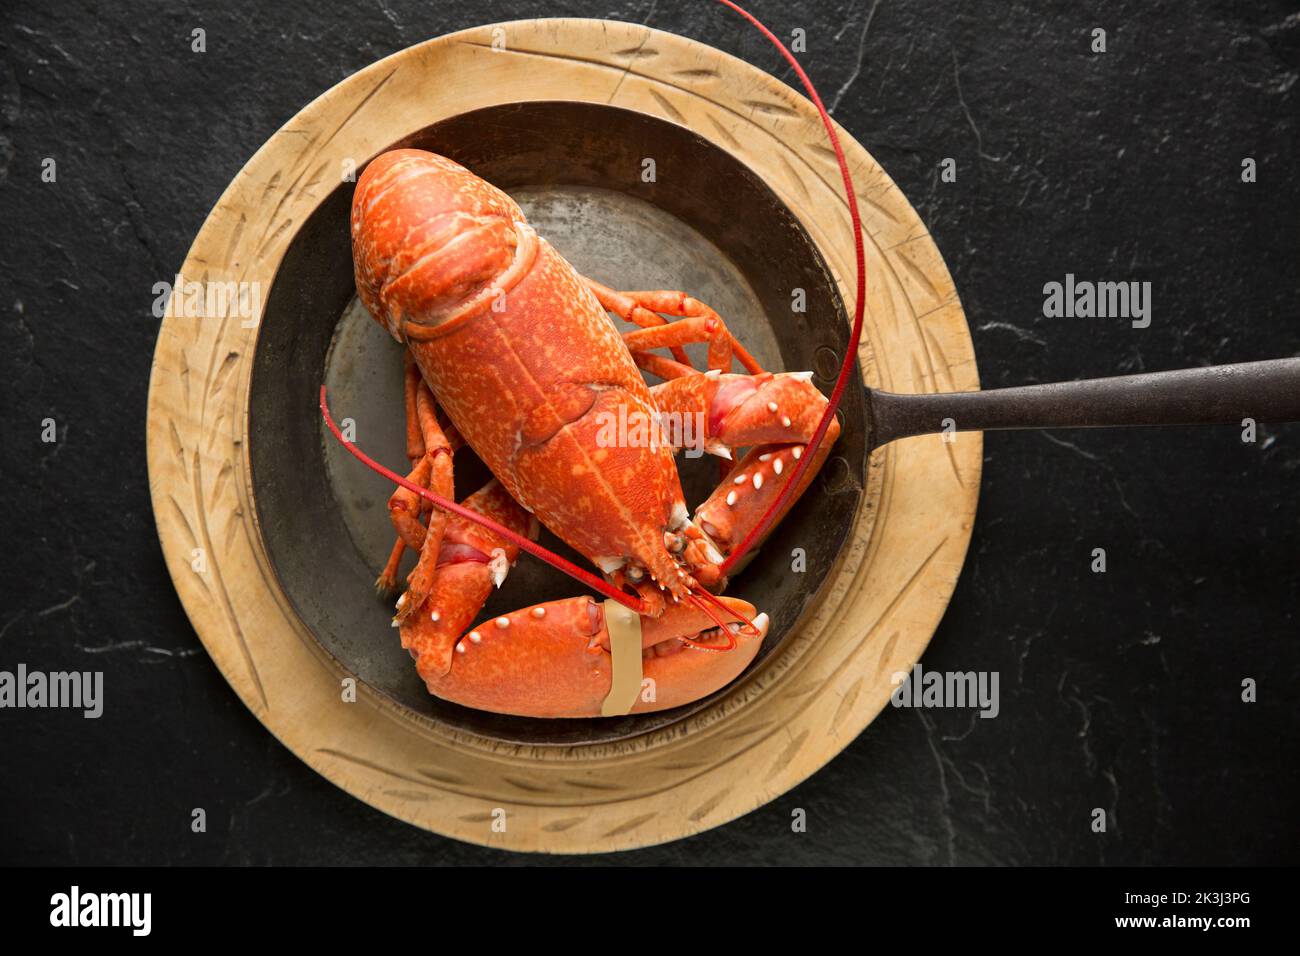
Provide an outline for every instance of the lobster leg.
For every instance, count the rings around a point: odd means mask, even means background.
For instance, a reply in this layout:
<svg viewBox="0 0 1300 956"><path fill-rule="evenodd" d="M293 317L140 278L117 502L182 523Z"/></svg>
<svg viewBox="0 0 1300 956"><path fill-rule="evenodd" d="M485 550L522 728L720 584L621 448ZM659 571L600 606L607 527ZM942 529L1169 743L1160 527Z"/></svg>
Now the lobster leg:
<svg viewBox="0 0 1300 956"><path fill-rule="evenodd" d="M410 352L403 351L404 372L404 394L406 437L406 454L413 470L407 475L408 480L423 486L427 479L427 473L422 479L420 472L425 453L424 443L417 412L417 395L423 384L418 368ZM423 532L414 530L407 519L414 496L409 493L399 500L395 494L389 501L390 516L398 533L389 557L375 584L376 593L385 600L395 591L401 560L407 546L407 537L416 543L412 546L418 548L423 542ZM399 507L402 512L400 525L395 509Z"/></svg>
<svg viewBox="0 0 1300 956"><path fill-rule="evenodd" d="M667 324L667 320L657 313L642 306L629 294L615 291L587 277L581 277L595 296L602 308L617 315L626 321L643 328L654 327ZM682 346L673 346L671 350L675 360L688 368L692 368L690 360Z"/></svg>
<svg viewBox="0 0 1300 956"><path fill-rule="evenodd" d="M643 328L623 335L631 352L659 347L669 347L676 361L689 367L691 363L682 349L684 344L709 342L708 367L730 372L733 353L750 374L762 373L762 367L727 328L724 321L712 308L683 292L666 290L614 292L588 279L588 283L604 308ZM687 322L665 323L659 313L686 318Z"/></svg>
<svg viewBox="0 0 1300 956"><path fill-rule="evenodd" d="M388 598L397 588L397 580L401 560L407 547L418 552L424 544L425 529L420 520L420 497L404 489L398 489L406 494L393 493L388 502L389 516L398 535L384 568L375 583L376 593L382 598ZM422 487L427 485L429 470L429 462L422 457L406 477L407 481Z"/></svg>
<svg viewBox="0 0 1300 956"><path fill-rule="evenodd" d="M425 387L412 353L408 350L403 351L403 382L406 434L406 453L413 466L425 453L425 444L419 420L417 403L420 390Z"/></svg>
<svg viewBox="0 0 1300 956"><path fill-rule="evenodd" d="M729 371L732 363L733 349L731 338L720 318L705 316L692 316L663 326L635 330L624 334L624 340L628 348L634 354L655 348L680 346L690 343L708 343L707 364L710 369Z"/></svg>
<svg viewBox="0 0 1300 956"><path fill-rule="evenodd" d="M417 391L417 413L425 447L424 461L429 463L429 477L425 487L442 497L454 499L454 484L451 447L438 422L432 392L425 386ZM398 610L399 618L412 612L428 594L432 586L447 521L447 514L440 509L430 507L424 539L416 566L408 577L408 589L405 606L399 598Z"/></svg>
<svg viewBox="0 0 1300 956"><path fill-rule="evenodd" d="M634 352L633 357L639 367L662 379L668 381L697 373L695 368L650 352Z"/></svg>
<svg viewBox="0 0 1300 956"><path fill-rule="evenodd" d="M429 509L427 527L420 522L422 499L412 491L398 487L389 500L390 517L404 544L420 552L416 567L408 577L408 590L398 601L398 619L404 619L422 603L432 584L447 517L440 509ZM416 390L415 409L424 452L407 480L448 498L453 498L452 449L438 422L432 393L421 384Z"/></svg>
<svg viewBox="0 0 1300 956"><path fill-rule="evenodd" d="M400 568L400 564L406 548L404 540L399 536L397 536L384 567L376 580L374 585L376 593L381 599L386 600L390 597L396 589L396 581Z"/></svg>

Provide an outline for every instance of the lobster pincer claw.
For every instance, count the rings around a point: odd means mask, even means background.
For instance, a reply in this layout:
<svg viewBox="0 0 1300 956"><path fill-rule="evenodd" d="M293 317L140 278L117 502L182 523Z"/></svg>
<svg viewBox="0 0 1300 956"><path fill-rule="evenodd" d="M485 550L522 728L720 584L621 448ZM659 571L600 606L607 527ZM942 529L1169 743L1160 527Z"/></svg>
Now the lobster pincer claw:
<svg viewBox="0 0 1300 956"><path fill-rule="evenodd" d="M812 372L743 374L719 374L711 372L683 376L654 386L652 393L661 413L687 414L705 411L705 450L729 458L730 449L779 442L807 442L812 435L828 402L811 381Z"/></svg>
<svg viewBox="0 0 1300 956"><path fill-rule="evenodd" d="M718 551L729 557L738 544L756 527L793 477L799 463L806 453L807 445L796 443L759 445L752 448L735 466L724 481L696 511L695 521ZM778 522L805 491L827 457L840 432L839 421L832 419L821 443L815 450L798 487L778 516Z"/></svg>
<svg viewBox="0 0 1300 956"><path fill-rule="evenodd" d="M450 670L456 639L477 616L494 587L500 587L519 554L518 546L459 515L450 515L438 554L435 572L428 595L416 606L404 606L411 600L408 591L399 602L399 613L392 623L400 627L401 643L416 662L417 672L428 681ZM529 515L513 500L495 478L462 502L467 508L534 540L538 532Z"/></svg>
<svg viewBox="0 0 1300 956"><path fill-rule="evenodd" d="M457 642L450 669L444 674L422 673L431 693L456 703L499 713L548 718L601 716L602 706L611 689L613 666L604 607L589 597L577 597L521 609L478 626ZM708 612L686 601L666 609L658 618L642 618L642 690L630 712L641 713L682 706L730 683L752 662L768 629L769 619L744 600L721 596L716 611L733 633L729 641Z"/></svg>

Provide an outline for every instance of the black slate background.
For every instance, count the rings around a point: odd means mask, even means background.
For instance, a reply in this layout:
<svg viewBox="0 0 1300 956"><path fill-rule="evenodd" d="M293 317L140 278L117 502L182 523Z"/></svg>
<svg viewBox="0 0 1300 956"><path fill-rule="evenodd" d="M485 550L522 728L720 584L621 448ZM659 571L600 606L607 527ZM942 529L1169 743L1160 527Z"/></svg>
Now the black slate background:
<svg viewBox="0 0 1300 956"><path fill-rule="evenodd" d="M484 850L416 831L350 798L300 763L246 711L203 652L174 594L155 539L144 458L144 406L156 324L151 285L172 276L211 205L257 146L315 96L365 64L423 39L482 22L545 15L604 16L645 22L719 46L789 79L763 41L719 6L682 0L462 3L386 0L310 4L11 2L0 11L0 354L3 364L0 668L104 668L107 712L96 722L65 712L0 711L0 863L512 863L553 861ZM592 860L605 863L1296 863L1297 801L1300 426L1276 426L1243 445L1237 429L990 434L978 518L966 571L923 664L928 668L1001 672L1001 717L982 721L965 711L888 711L837 759L804 785L738 822L674 845ZM1300 8L1295 3L882 0L825 3L755 0L749 5L781 35L807 30L806 64L838 119L873 152L919 210L947 260L968 313L985 388L1300 354L1300 187L1296 175ZM1153 282L1153 324L1140 331L1119 320L1043 319L1041 286L1070 272L1084 278ZM1091 28L1107 29L1109 53L1089 53ZM1108 574L1089 573L1092 548L1108 549ZM208 833L189 832L192 807L208 808ZM1110 832L1091 833L1089 811L1109 810ZM57 445L38 440L46 416L60 422ZM938 180L943 157L958 160L958 183ZM58 183L40 182L41 158L57 159ZM1239 181L1244 156L1258 160L1258 183ZM1242 678L1258 680L1259 702L1240 702ZM808 833L790 833L792 809L808 810ZM206 28L208 52L191 53L190 30Z"/></svg>

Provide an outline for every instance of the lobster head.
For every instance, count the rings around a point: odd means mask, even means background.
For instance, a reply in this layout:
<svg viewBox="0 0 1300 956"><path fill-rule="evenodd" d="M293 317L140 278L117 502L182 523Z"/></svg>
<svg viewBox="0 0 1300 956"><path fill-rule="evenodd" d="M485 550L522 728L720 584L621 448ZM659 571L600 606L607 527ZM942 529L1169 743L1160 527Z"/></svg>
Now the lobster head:
<svg viewBox="0 0 1300 956"><path fill-rule="evenodd" d="M351 230L356 288L369 313L399 341L405 341L407 323L428 327L440 325L488 297L519 258L522 245L535 241L519 207L508 195L449 159L420 149L397 149L382 154L369 164L357 183L351 210Z"/></svg>

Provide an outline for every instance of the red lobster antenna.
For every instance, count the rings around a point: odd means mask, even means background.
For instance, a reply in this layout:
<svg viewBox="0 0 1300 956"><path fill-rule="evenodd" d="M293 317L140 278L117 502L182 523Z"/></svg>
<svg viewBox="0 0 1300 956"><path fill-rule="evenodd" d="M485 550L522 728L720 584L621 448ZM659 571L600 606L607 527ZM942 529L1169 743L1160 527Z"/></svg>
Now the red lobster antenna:
<svg viewBox="0 0 1300 956"><path fill-rule="evenodd" d="M758 20L731 0L718 0L754 25L778 50L798 76L818 112L829 137L843 179L853 232L857 272L855 309L850 338L840 370L827 406L807 447L782 491L757 524L742 540L719 568L724 576L764 536L798 489L807 470L815 459L815 455L838 408L849 380L858 350L863 326L866 283L863 233L854 186L842 148L832 120L813 84L799 63L781 41Z"/></svg>
<svg viewBox="0 0 1300 956"><path fill-rule="evenodd" d="M852 178L833 123L811 80L783 43L755 17L730 0L718 0L754 25L778 50L795 71L817 110L829 136L844 182L854 237L857 272L855 312L848 349L826 409L784 489L760 520L720 567L724 576L765 535L798 488L838 408L852 371L862 332L865 296L865 263L862 230ZM560 556L490 519L417 485L372 459L344 437L330 414L326 400L326 388L322 385L320 392L320 410L332 434L350 453L379 474L428 500L436 506L481 525L596 591L640 614L647 609L642 600L621 590ZM729 644L725 649L696 644L709 650L729 650L736 646L727 626L715 612L718 608L732 614L716 597L702 590L691 595L692 601L715 620ZM744 629L757 633L757 627L746 619Z"/></svg>

